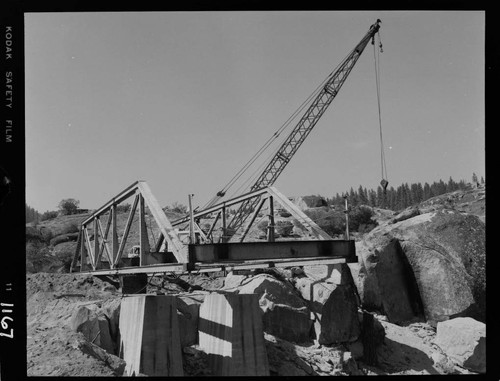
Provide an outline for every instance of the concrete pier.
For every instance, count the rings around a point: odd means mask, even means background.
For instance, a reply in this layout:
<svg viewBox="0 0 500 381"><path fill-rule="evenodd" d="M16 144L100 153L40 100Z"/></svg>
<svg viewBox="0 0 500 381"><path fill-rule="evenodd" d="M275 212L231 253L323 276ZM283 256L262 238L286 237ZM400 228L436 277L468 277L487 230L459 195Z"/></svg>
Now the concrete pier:
<svg viewBox="0 0 500 381"><path fill-rule="evenodd" d="M220 376L269 376L269 369L267 355L264 340L261 311L258 305L258 296L254 294L239 295L235 294L218 294L214 293L207 296L200 308L199 333L199 347L208 354L213 375Z"/></svg>
<svg viewBox="0 0 500 381"><path fill-rule="evenodd" d="M138 295L124 298L121 304L119 327L121 336L120 355L126 362L125 374L129 376L144 374L150 376L183 376L182 356L177 315L177 297L165 295Z"/></svg>

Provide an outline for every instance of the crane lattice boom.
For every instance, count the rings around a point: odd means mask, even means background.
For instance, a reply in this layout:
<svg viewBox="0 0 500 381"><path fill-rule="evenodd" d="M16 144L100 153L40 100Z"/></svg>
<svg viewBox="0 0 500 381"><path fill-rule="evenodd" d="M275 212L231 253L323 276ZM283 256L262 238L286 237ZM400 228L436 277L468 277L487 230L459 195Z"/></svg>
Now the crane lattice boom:
<svg viewBox="0 0 500 381"><path fill-rule="evenodd" d="M251 191L253 191L273 185L288 163L314 127L338 93L369 41L373 38L380 28L380 20L377 20L358 44L353 50L344 60L336 71L331 76L316 97L298 123L280 147L257 179L251 187ZM242 204L229 224L227 230L226 237L231 236L244 224L250 213L259 203L258 198L246 202Z"/></svg>

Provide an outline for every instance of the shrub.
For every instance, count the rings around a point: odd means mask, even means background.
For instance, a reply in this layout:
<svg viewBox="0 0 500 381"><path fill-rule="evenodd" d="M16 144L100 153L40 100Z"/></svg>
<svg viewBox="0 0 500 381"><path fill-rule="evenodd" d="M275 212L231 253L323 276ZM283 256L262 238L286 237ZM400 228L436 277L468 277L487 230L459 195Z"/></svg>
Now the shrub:
<svg viewBox="0 0 500 381"><path fill-rule="evenodd" d="M59 210L65 215L69 215L76 214L78 209L79 203L81 203L77 200L72 198L67 198L69 199L62 199L58 205Z"/></svg>
<svg viewBox="0 0 500 381"><path fill-rule="evenodd" d="M116 206L116 211L119 213L124 213L129 212L131 208L131 204L127 203L123 204L121 204Z"/></svg>
<svg viewBox="0 0 500 381"><path fill-rule="evenodd" d="M58 216L58 212L56 211L47 211L43 213L40 218L40 221L44 221L52 219L57 217Z"/></svg>
<svg viewBox="0 0 500 381"><path fill-rule="evenodd" d="M50 263L50 252L48 248L44 243L37 241L31 241L26 244L26 264L28 269L34 272L39 271L44 268L44 266Z"/></svg>
<svg viewBox="0 0 500 381"><path fill-rule="evenodd" d="M322 229L328 234L332 236L338 234L342 234L345 229L345 217L343 213L323 207L320 208L317 208L305 210L304 213L310 218Z"/></svg>
<svg viewBox="0 0 500 381"><path fill-rule="evenodd" d="M372 219L374 213L372 209L368 207L364 206L360 206L354 208L349 215L349 229L353 231L367 232L370 226L372 230L377 224L376 221Z"/></svg>
<svg viewBox="0 0 500 381"><path fill-rule="evenodd" d="M40 233L45 243L49 243L50 241L54 236L53 232L49 229L45 227L41 227L40 229Z"/></svg>
<svg viewBox="0 0 500 381"><path fill-rule="evenodd" d="M186 214L187 212L187 206L177 202L175 202L170 206L168 208L170 211L179 213Z"/></svg>
<svg viewBox="0 0 500 381"><path fill-rule="evenodd" d="M26 226L26 231L25 236L26 242L31 241L43 241L44 239L39 230L35 227L30 226Z"/></svg>

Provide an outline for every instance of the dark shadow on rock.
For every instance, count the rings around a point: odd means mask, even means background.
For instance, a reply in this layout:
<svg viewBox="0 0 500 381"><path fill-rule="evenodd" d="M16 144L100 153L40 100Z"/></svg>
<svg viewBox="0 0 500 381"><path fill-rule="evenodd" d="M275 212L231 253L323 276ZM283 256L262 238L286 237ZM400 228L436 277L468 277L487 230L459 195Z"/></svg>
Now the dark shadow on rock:
<svg viewBox="0 0 500 381"><path fill-rule="evenodd" d="M415 317L425 319L424 314L424 310L423 303L418 286L416 278L411 265L408 260L400 243L398 239L395 243L396 252L402 263L404 268L404 278L405 284L409 294L411 306L413 310Z"/></svg>
<svg viewBox="0 0 500 381"><path fill-rule="evenodd" d="M377 352L378 356L378 368L385 372L390 373L412 370L418 372L425 371L432 375L433 374L440 374L437 370L433 368L433 361L422 351L416 348L391 340L386 337L382 346L379 347Z"/></svg>
<svg viewBox="0 0 500 381"><path fill-rule="evenodd" d="M471 304L468 308L463 311L456 314L450 315L449 318L450 320L455 318L462 317L470 317L481 322L486 324L486 315L484 310L480 307L478 303Z"/></svg>

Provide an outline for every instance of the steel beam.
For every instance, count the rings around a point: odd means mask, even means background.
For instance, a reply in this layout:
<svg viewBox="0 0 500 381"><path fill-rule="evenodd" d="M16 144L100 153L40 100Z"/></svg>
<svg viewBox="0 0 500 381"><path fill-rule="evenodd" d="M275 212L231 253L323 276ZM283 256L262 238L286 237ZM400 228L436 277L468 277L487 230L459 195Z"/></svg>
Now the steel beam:
<svg viewBox="0 0 500 381"><path fill-rule="evenodd" d="M331 257L344 258L349 262L357 262L355 251L354 241L336 240L319 240L317 241L288 241L266 242L229 243L209 244L203 244L189 245L189 255L190 263L211 263L223 261L232 262L258 260L291 259L301 259L311 257Z"/></svg>

